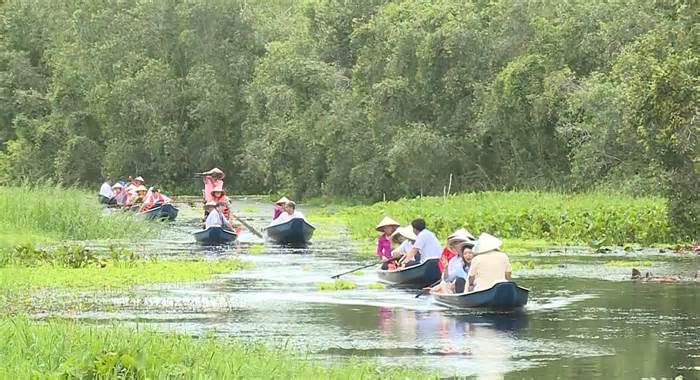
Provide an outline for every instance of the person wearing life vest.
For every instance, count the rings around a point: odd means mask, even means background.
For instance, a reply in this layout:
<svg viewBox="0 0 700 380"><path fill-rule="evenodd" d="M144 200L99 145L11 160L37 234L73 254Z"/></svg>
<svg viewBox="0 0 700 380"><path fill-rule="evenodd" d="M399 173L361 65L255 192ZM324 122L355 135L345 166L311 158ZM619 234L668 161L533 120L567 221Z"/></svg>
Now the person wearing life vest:
<svg viewBox="0 0 700 380"><path fill-rule="evenodd" d="M126 187L126 190L130 193L132 197L136 196L137 189L144 184L144 178L140 176L136 176L138 177L131 179L133 178L129 177L129 183Z"/></svg>
<svg viewBox="0 0 700 380"><path fill-rule="evenodd" d="M138 209L143 204L145 199L147 195L148 190L145 186L141 185L135 189L135 195L131 197L129 201L126 205L130 207L134 207Z"/></svg>
<svg viewBox="0 0 700 380"><path fill-rule="evenodd" d="M210 194L210 200L219 203L224 203L222 211L227 220L230 220L230 211L229 213L230 204L229 200L226 195L225 191L221 187L213 188ZM208 216L208 212L205 211L205 217Z"/></svg>
<svg viewBox="0 0 700 380"><path fill-rule="evenodd" d="M170 198L162 194L158 188L153 188L150 195L147 196L146 199L140 209L141 212L144 212L164 204L173 202Z"/></svg>
<svg viewBox="0 0 700 380"><path fill-rule="evenodd" d="M131 199L130 193L124 189L122 182L118 182L112 186L113 196L111 196L115 199L117 207L122 207L130 203Z"/></svg>

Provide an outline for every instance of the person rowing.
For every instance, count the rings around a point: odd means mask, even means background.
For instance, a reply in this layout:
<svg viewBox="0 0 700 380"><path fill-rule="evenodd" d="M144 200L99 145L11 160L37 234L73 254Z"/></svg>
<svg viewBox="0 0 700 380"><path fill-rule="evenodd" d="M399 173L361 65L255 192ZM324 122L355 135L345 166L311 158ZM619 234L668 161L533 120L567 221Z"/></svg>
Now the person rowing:
<svg viewBox="0 0 700 380"><path fill-rule="evenodd" d="M278 218L285 210L286 204L291 201L286 197L282 196L284 197L280 198L277 202L275 202L273 213L273 217L272 220L274 220Z"/></svg>
<svg viewBox="0 0 700 380"><path fill-rule="evenodd" d="M429 259L435 259L439 258L441 251L441 246L434 233L427 229L425 221L419 218L412 221L411 225L416 236L416 240L413 246L400 261L400 265L403 267L417 265L424 262Z"/></svg>
<svg viewBox="0 0 700 380"><path fill-rule="evenodd" d="M482 233L479 237L474 246L473 251L475 256L472 261L469 269L467 282L468 288L476 291L488 289L497 283L502 282L511 281L512 271L512 266L506 253L499 251L503 241L487 233Z"/></svg>
<svg viewBox="0 0 700 380"><path fill-rule="evenodd" d="M224 183L225 173L220 169L216 167L206 172L198 173L197 174L202 176L204 185L203 196L205 203L213 200L218 201L212 198L212 193L214 189L223 189Z"/></svg>
<svg viewBox="0 0 700 380"><path fill-rule="evenodd" d="M382 269L386 269L384 264L385 264L392 260L392 246L391 237L396 232L400 225L398 222L387 216L386 216L376 225L375 230L382 233L378 240L376 253L379 259L383 262Z"/></svg>

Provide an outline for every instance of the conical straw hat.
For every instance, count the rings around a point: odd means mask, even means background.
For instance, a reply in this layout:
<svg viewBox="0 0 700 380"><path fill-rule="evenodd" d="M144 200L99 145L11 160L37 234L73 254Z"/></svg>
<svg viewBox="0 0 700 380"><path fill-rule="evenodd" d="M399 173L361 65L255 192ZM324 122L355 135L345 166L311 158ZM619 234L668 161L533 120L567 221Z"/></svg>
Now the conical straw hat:
<svg viewBox="0 0 700 380"><path fill-rule="evenodd" d="M412 226L405 226L403 227L399 227L392 235L392 237L397 234L402 236L410 240L415 241L417 238L416 234L413 231L413 230Z"/></svg>
<svg viewBox="0 0 700 380"><path fill-rule="evenodd" d="M400 226L400 224L391 218L389 217L384 217L381 221L376 227L377 231L378 230L383 227L388 226Z"/></svg>
<svg viewBox="0 0 700 380"><path fill-rule="evenodd" d="M494 236L487 233L482 233L474 246L473 251L475 255L486 253L494 250L498 250L502 245L502 241Z"/></svg>
<svg viewBox="0 0 700 380"><path fill-rule="evenodd" d="M286 197L284 196L274 203L277 205L281 204L285 204L291 201Z"/></svg>
<svg viewBox="0 0 700 380"><path fill-rule="evenodd" d="M448 236L448 241L453 240L467 241L470 240L476 240L476 238L467 230L463 228L460 228Z"/></svg>

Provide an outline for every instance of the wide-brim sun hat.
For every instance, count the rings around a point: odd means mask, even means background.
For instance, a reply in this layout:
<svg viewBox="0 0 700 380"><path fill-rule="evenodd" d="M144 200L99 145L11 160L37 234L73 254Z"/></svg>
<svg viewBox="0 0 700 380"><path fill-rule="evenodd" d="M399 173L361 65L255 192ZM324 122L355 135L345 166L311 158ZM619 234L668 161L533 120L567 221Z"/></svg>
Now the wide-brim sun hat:
<svg viewBox="0 0 700 380"><path fill-rule="evenodd" d="M144 182L146 181L142 178L144 177L139 176L133 179L133 181L136 181Z"/></svg>
<svg viewBox="0 0 700 380"><path fill-rule="evenodd" d="M404 237L409 240L415 241L417 238L416 234L413 232L413 228L410 226L405 226L403 227L398 227L394 233L392 233L391 238L394 238L400 235Z"/></svg>
<svg viewBox="0 0 700 380"><path fill-rule="evenodd" d="M473 241L477 239L467 230L463 228L460 228L452 233L452 234L448 236L447 240L450 241L454 240L457 241Z"/></svg>
<svg viewBox="0 0 700 380"><path fill-rule="evenodd" d="M390 217L384 217L375 228L376 230L380 230L382 228L386 226L394 226L398 227L401 225Z"/></svg>
<svg viewBox="0 0 700 380"><path fill-rule="evenodd" d="M482 233L479 237L472 249L475 255L481 254L489 252L500 249L503 242L499 239L494 236L487 233Z"/></svg>
<svg viewBox="0 0 700 380"><path fill-rule="evenodd" d="M120 183L117 183L115 184L110 188L115 189L123 189L124 186Z"/></svg>
<svg viewBox="0 0 700 380"><path fill-rule="evenodd" d="M145 191L147 192L149 190L143 185L138 186L135 190L136 192Z"/></svg>
<svg viewBox="0 0 700 380"><path fill-rule="evenodd" d="M285 196L279 199L279 200L275 202L275 205L285 204L291 201L290 199L289 199Z"/></svg>

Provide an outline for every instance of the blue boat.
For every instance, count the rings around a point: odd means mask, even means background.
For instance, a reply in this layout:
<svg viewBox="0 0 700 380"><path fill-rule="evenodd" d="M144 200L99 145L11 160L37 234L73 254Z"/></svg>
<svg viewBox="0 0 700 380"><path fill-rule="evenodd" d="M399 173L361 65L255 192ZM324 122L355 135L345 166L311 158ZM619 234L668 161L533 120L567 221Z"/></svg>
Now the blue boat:
<svg viewBox="0 0 700 380"><path fill-rule="evenodd" d="M453 294L433 293L434 298L437 303L453 308L483 308L501 310L511 310L523 307L527 304L529 289L520 287L514 282L499 282L490 288L479 291L457 294Z"/></svg>
<svg viewBox="0 0 700 380"><path fill-rule="evenodd" d="M293 218L286 222L279 224L266 227L267 236L273 241L280 244L295 245L302 245L306 244L311 240L315 228L303 218L297 217L299 218Z"/></svg>
<svg viewBox="0 0 700 380"><path fill-rule="evenodd" d="M420 264L396 270L378 270L377 273L380 281L393 286L411 288L422 288L433 284L439 280L441 275L438 265L438 258L428 259Z"/></svg>
<svg viewBox="0 0 700 380"><path fill-rule="evenodd" d="M174 221L178 214L178 209L170 204L162 204L147 211L140 214L147 219L153 219Z"/></svg>
<svg viewBox="0 0 700 380"><path fill-rule="evenodd" d="M198 243L206 245L214 245L228 243L235 241L237 237L236 233L218 226L213 226L204 230L194 233L194 237Z"/></svg>

